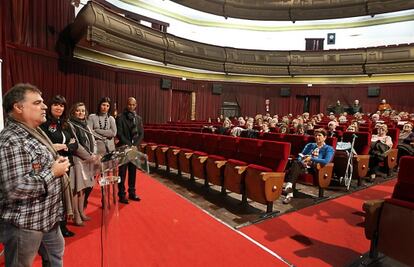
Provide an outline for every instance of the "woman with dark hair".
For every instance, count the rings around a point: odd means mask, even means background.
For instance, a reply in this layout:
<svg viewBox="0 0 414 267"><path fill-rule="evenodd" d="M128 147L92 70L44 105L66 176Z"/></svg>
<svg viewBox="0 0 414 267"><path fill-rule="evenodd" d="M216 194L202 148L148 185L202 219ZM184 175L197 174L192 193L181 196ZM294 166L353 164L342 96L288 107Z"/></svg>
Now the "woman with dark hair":
<svg viewBox="0 0 414 267"><path fill-rule="evenodd" d="M78 144L75 140L74 135L66 121L65 113L66 109L66 100L63 96L57 95L50 100L49 107L47 114L47 121L40 126L47 135L52 142L53 146L60 155L68 158L73 167L73 158L72 153L78 148ZM75 234L67 229L67 220L65 220L60 223L61 230L64 237L70 237Z"/></svg>
<svg viewBox="0 0 414 267"><path fill-rule="evenodd" d="M88 123L89 127L95 132L97 136L101 136L103 138L96 138L97 148L97 153L100 155L104 155L111 152L115 149L114 137L116 136L117 131L115 119L110 115L111 109L111 101L109 97L103 97L100 101L98 105L97 114L89 114Z"/></svg>
<svg viewBox="0 0 414 267"><path fill-rule="evenodd" d="M329 163L333 158L335 152L334 148L326 144L325 141L327 137L327 131L324 129L315 129L314 131L315 143L308 143L304 148L297 159L290 162L290 165L287 169L285 179L286 184L285 188L286 196L283 201L284 204L289 204L293 197L293 186L297 180L300 175L307 172L314 173L316 169L320 167L319 165L323 166Z"/></svg>
<svg viewBox="0 0 414 267"><path fill-rule="evenodd" d="M87 172L83 163L85 161L95 162L98 158L96 151L96 143L92 131L87 124L87 120L86 119L88 115L85 104L81 102L78 102L73 105L70 111L68 122L75 134L78 144L78 149L75 150L73 154L74 167L71 173L71 183L74 194L73 200L74 220L75 225L80 226L84 226L84 221L88 221L91 219L84 214L85 194L85 190L92 188L94 184L94 179L93 174Z"/></svg>

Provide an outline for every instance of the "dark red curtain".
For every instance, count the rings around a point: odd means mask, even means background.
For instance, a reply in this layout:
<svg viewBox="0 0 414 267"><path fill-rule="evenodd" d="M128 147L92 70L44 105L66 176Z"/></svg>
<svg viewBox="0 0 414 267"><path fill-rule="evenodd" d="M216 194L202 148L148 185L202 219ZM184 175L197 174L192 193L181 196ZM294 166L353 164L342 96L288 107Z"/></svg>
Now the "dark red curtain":
<svg viewBox="0 0 414 267"><path fill-rule="evenodd" d="M68 0L17 0L9 1L3 0L1 9L5 11L6 20L6 40L11 43L52 51L55 49L55 44L59 38L59 34L74 20L74 8Z"/></svg>
<svg viewBox="0 0 414 267"><path fill-rule="evenodd" d="M191 92L188 91L172 90L172 99L171 120L174 121L189 121L191 118Z"/></svg>

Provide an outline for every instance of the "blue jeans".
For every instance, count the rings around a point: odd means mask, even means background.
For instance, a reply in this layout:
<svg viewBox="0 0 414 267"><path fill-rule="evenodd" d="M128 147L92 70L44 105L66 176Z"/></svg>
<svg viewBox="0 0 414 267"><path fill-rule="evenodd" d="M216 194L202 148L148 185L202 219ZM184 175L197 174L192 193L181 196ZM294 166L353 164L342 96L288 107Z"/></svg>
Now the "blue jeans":
<svg viewBox="0 0 414 267"><path fill-rule="evenodd" d="M42 257L42 266L55 267L63 266L63 258L65 242L58 223L50 231L46 233L39 231L23 229L20 229L9 223L5 222L0 222L0 242L4 243L5 266L8 267L31 267L38 252Z"/></svg>

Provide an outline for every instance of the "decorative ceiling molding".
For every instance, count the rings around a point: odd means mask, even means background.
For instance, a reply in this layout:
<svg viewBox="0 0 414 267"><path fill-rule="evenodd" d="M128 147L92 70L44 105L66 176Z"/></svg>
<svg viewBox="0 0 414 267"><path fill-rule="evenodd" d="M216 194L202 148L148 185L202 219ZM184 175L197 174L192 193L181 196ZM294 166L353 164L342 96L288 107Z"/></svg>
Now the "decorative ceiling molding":
<svg viewBox="0 0 414 267"><path fill-rule="evenodd" d="M91 62L113 67L119 69L129 70L180 78L184 77L188 80L198 80L224 82L236 82L266 84L311 84L315 85L320 84L366 84L387 83L414 82L414 74L388 74L368 76L367 75L339 76L312 76L300 77L296 76L292 77L275 77L251 75L241 75L225 74L201 72L198 70L190 70L177 66L144 63L137 60L132 60L125 54L116 55L112 54L108 54L87 48L77 47L74 51L74 57Z"/></svg>
<svg viewBox="0 0 414 267"><path fill-rule="evenodd" d="M221 16L226 17L254 20L285 21L319 20L326 19L330 19L345 18L370 15L371 16L379 14L405 10L414 9L414 1L400 0L311 0L313 1L305 0L170 0L176 3L204 12Z"/></svg>
<svg viewBox="0 0 414 267"><path fill-rule="evenodd" d="M298 31L320 30L337 29L345 29L363 27L410 21L414 21L414 14L398 15L380 18L366 19L360 19L353 21L340 22L336 21L330 21L326 20L303 25L294 24L286 25L266 25L258 24L257 21L252 21L244 20L242 24L234 21L226 21L226 23L219 21L210 20L186 15L171 9L166 9L161 6L141 1L133 0L119 0L119 1L129 5L144 9L182 22L202 27L208 27L245 30L269 32Z"/></svg>
<svg viewBox="0 0 414 267"><path fill-rule="evenodd" d="M94 2L89 2L79 13L72 26L71 34L77 46L116 55L121 53L160 62L166 65L174 65L229 74L280 76L306 76L315 75L319 76L356 75L363 75L407 73L414 73L414 44L396 45L381 47L318 51L277 51L240 49L210 45L193 41L179 37L147 27L110 10Z"/></svg>

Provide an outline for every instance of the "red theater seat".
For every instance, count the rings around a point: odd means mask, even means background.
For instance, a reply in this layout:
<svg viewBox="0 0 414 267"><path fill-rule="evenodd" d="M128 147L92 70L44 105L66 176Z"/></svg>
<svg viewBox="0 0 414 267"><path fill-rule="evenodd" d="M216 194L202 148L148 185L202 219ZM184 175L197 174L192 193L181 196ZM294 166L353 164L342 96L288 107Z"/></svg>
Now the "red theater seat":
<svg viewBox="0 0 414 267"><path fill-rule="evenodd" d="M400 169L398 176L397 184L395 185L393 194L390 199L365 201L363 208L366 213L365 220L365 234L367 239L371 240L370 257L376 259L379 251L384 254L395 259L408 266L414 266L414 256L412 243L414 239L414 177L413 173L414 167L414 157L410 157L406 156L401 158L400 163Z"/></svg>
<svg viewBox="0 0 414 267"><path fill-rule="evenodd" d="M257 163L259 159L260 153L261 140L245 138L240 138L238 143L238 147L237 152L232 159L228 159L225 167L224 174L224 188L232 192L238 193L244 195L244 184L245 170L247 169L247 165Z"/></svg>
<svg viewBox="0 0 414 267"><path fill-rule="evenodd" d="M367 132L344 132L343 138L343 142L347 142L352 143L354 133L357 137L354 144L354 149L357 154L353 159L353 178L358 179L358 186L362 185L361 178L366 176L368 171L369 161L369 152L371 144L371 133ZM344 177L346 169L348 162L348 156L346 151L339 151L337 150L335 154L334 163L334 172L337 177Z"/></svg>
<svg viewBox="0 0 414 267"><path fill-rule="evenodd" d="M178 170L178 174L181 175L181 172L178 159L178 154L180 153L191 152L191 150L187 148L189 147L189 143L191 132L179 131L177 132L176 141L176 145L174 146L170 146L170 147L167 151L167 155L168 169L173 168Z"/></svg>
<svg viewBox="0 0 414 267"><path fill-rule="evenodd" d="M202 179L205 179L205 184L208 184L206 169L206 165L209 155L213 155L217 153L218 148L220 140L220 136L212 134L204 134L203 146L202 151L194 151L191 160L192 172L192 176Z"/></svg>
<svg viewBox="0 0 414 267"><path fill-rule="evenodd" d="M185 150L182 150L178 153L179 169L181 173L183 172L191 174L191 167L192 169L191 162L191 158L193 154L194 151L199 151L202 146L204 141L202 133L189 132L187 136L185 137L189 139ZM193 178L192 175L191 178Z"/></svg>
<svg viewBox="0 0 414 267"><path fill-rule="evenodd" d="M167 157L167 151L176 144L177 132L175 131L165 131L164 136L164 144L161 144L156 147L155 154L157 167L161 165L162 166L166 166L167 168L167 172L169 172L169 169Z"/></svg>
<svg viewBox="0 0 414 267"><path fill-rule="evenodd" d="M245 180L245 189L246 197L254 201L267 205L267 212L271 212L273 208L273 202L279 198L281 194L285 175L284 171L287 164L290 153L290 144L286 143L270 141L263 141L263 142L260 148L260 160L259 158L260 165L254 164L249 164L247 168Z"/></svg>
<svg viewBox="0 0 414 267"><path fill-rule="evenodd" d="M209 155L206 163L206 168L207 178L208 182L216 185L223 186L224 172L224 168L228 158L233 158L237 151L237 146L238 138L229 136L220 136L220 139L216 154ZM222 191L225 189L222 187Z"/></svg>

